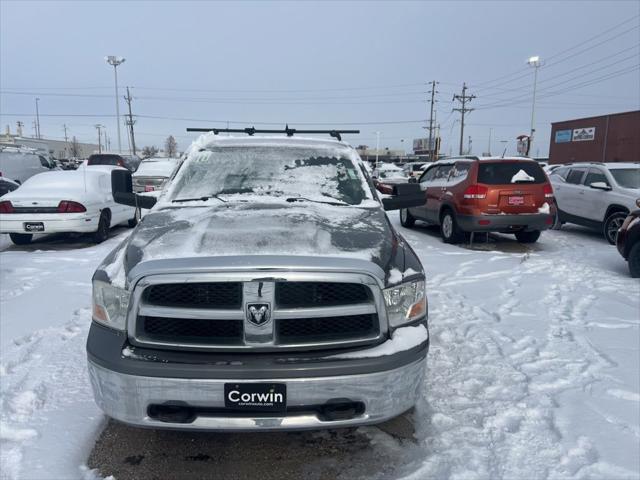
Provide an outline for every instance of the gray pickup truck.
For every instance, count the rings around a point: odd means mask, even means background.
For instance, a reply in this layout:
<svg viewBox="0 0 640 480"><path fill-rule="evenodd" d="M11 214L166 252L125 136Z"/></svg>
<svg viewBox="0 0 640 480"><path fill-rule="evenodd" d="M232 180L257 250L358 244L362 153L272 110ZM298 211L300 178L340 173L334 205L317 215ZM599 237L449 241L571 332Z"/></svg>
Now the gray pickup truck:
<svg viewBox="0 0 640 480"><path fill-rule="evenodd" d="M87 342L88 368L96 402L109 417L133 425L162 428L214 430L295 430L354 426L383 422L412 408L421 392L429 344L425 274L416 254L390 223L383 210L406 208L424 201L416 184L397 185L393 196L380 200L357 152L343 141L292 137L224 137L211 133L202 135L185 154L185 158L158 199L133 193L130 172L122 170L112 175L115 199L120 203L151 209L130 236L109 254L93 275L93 320Z"/></svg>

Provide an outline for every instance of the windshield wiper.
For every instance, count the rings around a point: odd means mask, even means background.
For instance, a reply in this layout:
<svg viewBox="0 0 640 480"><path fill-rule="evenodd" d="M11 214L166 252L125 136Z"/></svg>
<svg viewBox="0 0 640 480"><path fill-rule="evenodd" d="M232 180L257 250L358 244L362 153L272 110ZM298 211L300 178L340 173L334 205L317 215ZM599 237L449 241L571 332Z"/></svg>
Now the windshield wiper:
<svg viewBox="0 0 640 480"><path fill-rule="evenodd" d="M227 201L219 197L218 194L210 194L212 195L200 196L202 197L176 199L172 201L172 203L176 203L194 201L205 201L211 198L214 198L224 203L227 203Z"/></svg>
<svg viewBox="0 0 640 480"><path fill-rule="evenodd" d="M347 206L350 204L343 202L337 202L325 201L315 200L304 197L288 197L290 198L286 198L286 201L290 203L300 201L306 201L314 203L325 204L339 206Z"/></svg>

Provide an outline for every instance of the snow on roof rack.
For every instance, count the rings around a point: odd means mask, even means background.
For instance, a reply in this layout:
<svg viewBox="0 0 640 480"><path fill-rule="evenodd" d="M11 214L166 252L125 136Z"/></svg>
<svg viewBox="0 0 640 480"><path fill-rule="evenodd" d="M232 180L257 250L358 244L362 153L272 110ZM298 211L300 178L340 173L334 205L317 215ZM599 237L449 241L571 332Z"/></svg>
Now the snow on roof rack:
<svg viewBox="0 0 640 480"><path fill-rule="evenodd" d="M251 127L240 129L218 128L187 128L186 132L213 132L215 136L222 132L225 133L244 133L250 136L252 136L257 133L270 133L272 134L283 133L288 136L292 136L295 134L328 134L332 137L340 141L342 140L341 134L359 134L361 130L301 130L289 128L287 124L284 130L268 129L256 129L255 127Z"/></svg>

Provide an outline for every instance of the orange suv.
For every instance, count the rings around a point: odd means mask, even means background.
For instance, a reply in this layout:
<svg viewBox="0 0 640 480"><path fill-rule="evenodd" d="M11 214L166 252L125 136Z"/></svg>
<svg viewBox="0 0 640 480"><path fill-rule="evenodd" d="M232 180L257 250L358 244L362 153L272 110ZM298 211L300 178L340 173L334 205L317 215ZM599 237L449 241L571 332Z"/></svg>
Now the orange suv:
<svg viewBox="0 0 640 480"><path fill-rule="evenodd" d="M518 241L524 243L533 243L539 238L541 231L552 227L555 211L552 187L544 171L536 161L520 157L511 158L489 157L461 157L437 161L428 167L418 180L426 200L423 206L400 210L401 225L411 228L417 219L439 226L443 240L447 243L457 243L463 241L467 232L492 232L513 233Z"/></svg>

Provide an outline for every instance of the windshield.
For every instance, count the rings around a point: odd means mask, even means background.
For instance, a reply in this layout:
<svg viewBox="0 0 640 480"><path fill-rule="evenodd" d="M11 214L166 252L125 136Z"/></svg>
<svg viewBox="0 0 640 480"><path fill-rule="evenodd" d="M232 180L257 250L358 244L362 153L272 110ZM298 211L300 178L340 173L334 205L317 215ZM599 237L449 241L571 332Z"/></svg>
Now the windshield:
<svg viewBox="0 0 640 480"><path fill-rule="evenodd" d="M620 186L624 188L640 189L640 168L631 168L627 169L609 169L616 182Z"/></svg>
<svg viewBox="0 0 640 480"><path fill-rule="evenodd" d="M494 185L517 183L521 182L538 184L547 182L546 176L544 172L537 162L529 161L507 162L509 161L500 161L496 162L480 162L478 170L478 183Z"/></svg>
<svg viewBox="0 0 640 480"><path fill-rule="evenodd" d="M351 205L357 205L372 197L367 191L365 181L352 161L334 150L327 149L291 148L257 146L253 147L221 147L197 153L186 162L176 178L169 197L173 201L227 194L248 195L266 195L287 198L304 198L315 201L332 201L341 202Z"/></svg>
<svg viewBox="0 0 640 480"><path fill-rule="evenodd" d="M152 161L144 161L141 163L136 171L136 176L154 176L169 177L172 173L178 164L175 160L160 160L156 161L154 160Z"/></svg>

